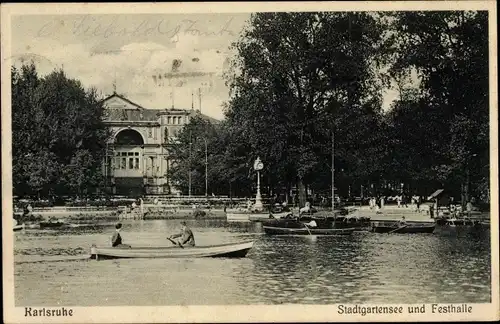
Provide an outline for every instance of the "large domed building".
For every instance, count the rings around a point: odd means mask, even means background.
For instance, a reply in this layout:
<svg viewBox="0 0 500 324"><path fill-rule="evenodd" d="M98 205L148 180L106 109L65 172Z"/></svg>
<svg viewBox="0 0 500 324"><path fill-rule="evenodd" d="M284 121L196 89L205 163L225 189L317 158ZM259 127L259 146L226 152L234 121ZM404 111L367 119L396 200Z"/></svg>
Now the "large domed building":
<svg viewBox="0 0 500 324"><path fill-rule="evenodd" d="M198 115L214 123L219 121L208 116L201 114L199 110L189 109L148 109L128 99L124 96L115 92L103 100L105 111L105 122L112 131L112 135L107 145L106 155L103 163L107 191L117 195L134 196L146 194L175 194L179 192L170 184L167 173L172 162L168 155L167 145L172 145L170 140L176 137L184 125L188 123L192 116Z"/></svg>

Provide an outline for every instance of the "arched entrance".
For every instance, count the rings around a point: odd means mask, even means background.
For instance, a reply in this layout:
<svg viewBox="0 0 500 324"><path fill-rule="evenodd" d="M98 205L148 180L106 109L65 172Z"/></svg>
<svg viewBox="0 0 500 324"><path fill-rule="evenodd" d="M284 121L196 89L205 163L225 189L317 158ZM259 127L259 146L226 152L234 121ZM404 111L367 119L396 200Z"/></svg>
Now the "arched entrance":
<svg viewBox="0 0 500 324"><path fill-rule="evenodd" d="M115 142L114 140L115 145L128 145L135 146L139 145L139 146L144 144L144 141L141 134L137 131L133 129L126 129L117 133L115 137Z"/></svg>
<svg viewBox="0 0 500 324"><path fill-rule="evenodd" d="M128 128L120 131L116 135L114 141L114 168L115 190L116 194L135 197L140 196L144 193L144 185L143 172L144 168L143 161L143 152L144 140L141 134L136 130Z"/></svg>

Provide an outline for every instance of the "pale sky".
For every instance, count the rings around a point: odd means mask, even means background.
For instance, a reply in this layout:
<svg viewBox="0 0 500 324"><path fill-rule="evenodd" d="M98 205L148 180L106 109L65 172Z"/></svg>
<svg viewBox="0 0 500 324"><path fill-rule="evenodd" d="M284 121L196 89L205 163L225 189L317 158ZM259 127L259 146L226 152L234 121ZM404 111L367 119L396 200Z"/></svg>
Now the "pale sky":
<svg viewBox="0 0 500 324"><path fill-rule="evenodd" d="M223 116L222 104L228 100L228 89L222 76L227 67L227 59L234 54L229 52L229 46L237 39L251 14L141 14L77 15L25 15L12 18L12 57L17 62L34 60L42 76L58 67L63 67L68 76L80 80L85 87L95 86L104 96L112 93L115 78L117 92L146 108L157 109L171 108L172 102L176 108L189 109L194 101L194 108L199 109L199 88L201 88L201 109L203 113L220 120ZM385 108L396 97L394 91L388 91L385 97Z"/></svg>

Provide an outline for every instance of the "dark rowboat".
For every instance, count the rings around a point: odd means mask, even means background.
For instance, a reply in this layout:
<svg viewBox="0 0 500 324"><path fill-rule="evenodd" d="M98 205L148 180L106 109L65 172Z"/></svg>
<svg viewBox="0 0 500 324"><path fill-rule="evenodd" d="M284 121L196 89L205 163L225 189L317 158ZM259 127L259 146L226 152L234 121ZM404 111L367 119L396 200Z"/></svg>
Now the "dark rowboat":
<svg viewBox="0 0 500 324"><path fill-rule="evenodd" d="M268 226L264 225L263 228L266 234L273 235L348 235L353 233L357 228L339 228L338 229L332 228L315 228L307 227L298 228L286 227L282 227Z"/></svg>
<svg viewBox="0 0 500 324"><path fill-rule="evenodd" d="M26 228L25 224L24 223L20 225L14 225L13 227L13 231L18 231L22 230Z"/></svg>
<svg viewBox="0 0 500 324"><path fill-rule="evenodd" d="M315 221L317 225L314 229L333 229L337 230L342 229L352 229L359 230L368 229L370 226L370 218L352 216L322 217L318 217L302 216L299 218L292 215L288 215L279 219L271 219L263 221L263 225L267 227L287 228L298 229L306 229L306 224L312 221Z"/></svg>
<svg viewBox="0 0 500 324"><path fill-rule="evenodd" d="M260 222L275 219L279 219L284 218L291 213L289 212L280 212L282 213L266 214L253 214L249 215L249 220L252 222Z"/></svg>
<svg viewBox="0 0 500 324"><path fill-rule="evenodd" d="M448 225L453 226L466 226L471 225L473 226L478 224L482 221L478 219L460 218L447 218L441 217L435 219L436 224L440 226Z"/></svg>
<svg viewBox="0 0 500 324"><path fill-rule="evenodd" d="M65 225L67 225L67 223L58 221L59 222L52 222L48 221L50 222L40 222L39 224L41 229L48 228L59 228Z"/></svg>
<svg viewBox="0 0 500 324"><path fill-rule="evenodd" d="M135 258L197 258L210 257L233 258L241 258L246 256L249 251L253 246L254 242L250 241L248 242L223 244L219 245L203 246L197 246L193 247L185 246L182 248L177 246L159 247L137 247L125 248L99 247L91 246L91 259L98 259Z"/></svg>
<svg viewBox="0 0 500 324"><path fill-rule="evenodd" d="M383 224L385 223L380 224L374 223L371 230L376 233L397 233L402 234L425 233L433 233L436 226L436 223L411 223L403 225L397 223L389 224Z"/></svg>

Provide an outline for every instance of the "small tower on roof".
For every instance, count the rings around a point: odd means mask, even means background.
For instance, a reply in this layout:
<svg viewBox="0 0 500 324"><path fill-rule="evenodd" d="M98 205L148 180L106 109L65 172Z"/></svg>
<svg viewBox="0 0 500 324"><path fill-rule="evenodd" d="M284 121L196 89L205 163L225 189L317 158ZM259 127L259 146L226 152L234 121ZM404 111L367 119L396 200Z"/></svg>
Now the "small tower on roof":
<svg viewBox="0 0 500 324"><path fill-rule="evenodd" d="M113 93L116 94L116 72L115 70L115 74L112 86L113 86Z"/></svg>

